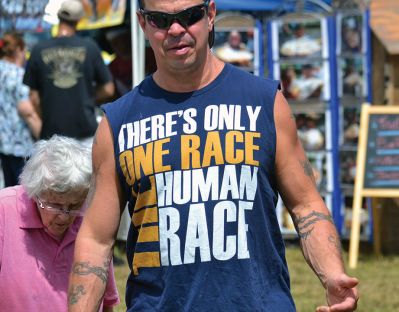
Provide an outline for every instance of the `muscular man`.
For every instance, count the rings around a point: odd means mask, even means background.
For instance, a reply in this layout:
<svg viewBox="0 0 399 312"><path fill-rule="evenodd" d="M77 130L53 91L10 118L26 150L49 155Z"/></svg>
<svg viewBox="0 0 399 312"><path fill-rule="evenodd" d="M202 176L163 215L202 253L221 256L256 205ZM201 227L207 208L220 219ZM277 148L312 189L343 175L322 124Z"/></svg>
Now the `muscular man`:
<svg viewBox="0 0 399 312"><path fill-rule="evenodd" d="M300 143L289 106L274 81L254 76L217 59L210 51L216 8L215 1L187 0L140 0L139 22L154 51L157 63L157 71L124 97L104 107L106 116L100 124L93 149L93 158L95 181L91 189L90 206L78 237L75 252L75 267L83 262L106 271L119 221L121 211L128 200L132 221L128 237L127 252L131 273L128 279L126 298L128 311L296 311L290 291L288 270L284 254L284 244L275 212L278 191L289 209L299 234L304 255L326 289L328 306L319 307L318 311L353 311L357 301L357 280L346 275L341 257L340 241L328 210L317 191L309 162ZM70 282L70 311L96 311L106 284L94 274L86 275L74 269ZM73 295L78 286L86 293L77 299Z"/></svg>

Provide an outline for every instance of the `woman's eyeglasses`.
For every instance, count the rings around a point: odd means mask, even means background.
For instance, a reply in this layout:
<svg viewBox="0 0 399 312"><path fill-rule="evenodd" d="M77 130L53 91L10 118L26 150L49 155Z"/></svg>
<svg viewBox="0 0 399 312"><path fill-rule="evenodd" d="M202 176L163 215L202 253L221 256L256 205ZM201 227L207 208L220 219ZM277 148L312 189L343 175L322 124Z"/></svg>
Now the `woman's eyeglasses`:
<svg viewBox="0 0 399 312"><path fill-rule="evenodd" d="M65 214L71 216L81 216L85 213L81 210L82 204L77 204L69 206L73 208L69 209L64 209L63 205L55 204L50 204L43 202L40 198L36 196L36 201L39 207L40 208L45 210L49 212L49 213L58 214Z"/></svg>
<svg viewBox="0 0 399 312"><path fill-rule="evenodd" d="M182 26L186 28L196 23L202 19L207 11L210 0L206 0L203 4L198 5L188 8L177 13L172 14L163 12L153 11L149 11L142 9L138 10L146 19L151 26L161 29L169 29L172 24L176 21Z"/></svg>

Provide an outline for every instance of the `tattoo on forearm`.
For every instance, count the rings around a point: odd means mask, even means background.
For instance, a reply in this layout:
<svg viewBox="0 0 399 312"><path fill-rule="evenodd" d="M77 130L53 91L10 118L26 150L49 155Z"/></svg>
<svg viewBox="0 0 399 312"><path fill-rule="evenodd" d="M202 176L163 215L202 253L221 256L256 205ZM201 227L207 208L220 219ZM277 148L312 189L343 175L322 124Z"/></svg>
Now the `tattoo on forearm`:
<svg viewBox="0 0 399 312"><path fill-rule="evenodd" d="M341 254L342 252L342 247L340 239L337 236L331 235L328 237L328 241L334 245L339 253Z"/></svg>
<svg viewBox="0 0 399 312"><path fill-rule="evenodd" d="M83 285L77 285L76 287L72 285L72 287L69 293L68 300L69 304L73 305L77 303L82 296L86 294L86 292Z"/></svg>
<svg viewBox="0 0 399 312"><path fill-rule="evenodd" d="M300 161L301 165L303 168L305 175L309 177L316 186L316 184L315 178L313 172L313 168L311 164L307 158L306 160L304 160Z"/></svg>
<svg viewBox="0 0 399 312"><path fill-rule="evenodd" d="M306 216L302 217L295 217L294 219L298 234L302 239L306 240L313 231L314 230L314 226L317 222L324 221L328 221L333 224L333 221L330 215L314 211L311 212L311 213Z"/></svg>
<svg viewBox="0 0 399 312"><path fill-rule="evenodd" d="M103 303L103 299L105 298L101 297L97 302L96 307L96 311L99 311L99 309L102 303Z"/></svg>
<svg viewBox="0 0 399 312"><path fill-rule="evenodd" d="M102 280L103 284L107 283L108 274L109 262L105 262L103 267L91 266L89 262L79 262L74 264L72 272L75 274L80 275L88 275L93 274L95 275Z"/></svg>

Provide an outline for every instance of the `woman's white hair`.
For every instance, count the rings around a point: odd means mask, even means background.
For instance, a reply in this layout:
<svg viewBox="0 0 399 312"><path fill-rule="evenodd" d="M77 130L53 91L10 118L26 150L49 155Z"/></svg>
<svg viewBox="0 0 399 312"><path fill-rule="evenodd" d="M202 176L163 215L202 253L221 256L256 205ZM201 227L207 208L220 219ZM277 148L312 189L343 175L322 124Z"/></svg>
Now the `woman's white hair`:
<svg viewBox="0 0 399 312"><path fill-rule="evenodd" d="M50 191L58 193L66 193L72 191L86 191L89 189L92 171L91 158L91 149L83 145L78 141L74 139L56 135L48 140L40 140L34 146L31 156L25 165L19 179L20 184L24 186L29 196L32 197L37 196L44 191Z"/></svg>

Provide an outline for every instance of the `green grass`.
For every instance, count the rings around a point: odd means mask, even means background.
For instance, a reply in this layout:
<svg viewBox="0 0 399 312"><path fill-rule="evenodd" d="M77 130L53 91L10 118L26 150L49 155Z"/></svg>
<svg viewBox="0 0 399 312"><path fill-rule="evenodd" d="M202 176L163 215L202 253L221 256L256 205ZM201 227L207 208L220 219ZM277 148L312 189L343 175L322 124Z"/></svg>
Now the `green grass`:
<svg viewBox="0 0 399 312"><path fill-rule="evenodd" d="M115 266L114 268L114 272L116 280L118 290L121 303L113 310L116 312L126 312L125 295L126 282L128 275L130 272L128 265L126 264L127 265L119 266Z"/></svg>
<svg viewBox="0 0 399 312"><path fill-rule="evenodd" d="M360 293L360 299L357 311L364 312L395 312L399 311L399 257L390 256L378 258L371 254L367 253L361 253L359 260L358 266L356 270L348 270L348 274L357 277L360 281L359 289ZM325 292L316 276L306 263L298 246L291 246L287 248L287 259L291 276L291 285L292 291L298 312L309 312L314 311L317 306L325 303ZM129 270L126 264L125 266L115 267L115 274L118 288L121 300L121 304L114 311L119 312L126 311L126 307L124 301L125 287L125 283ZM346 252L343 259L349 259Z"/></svg>

